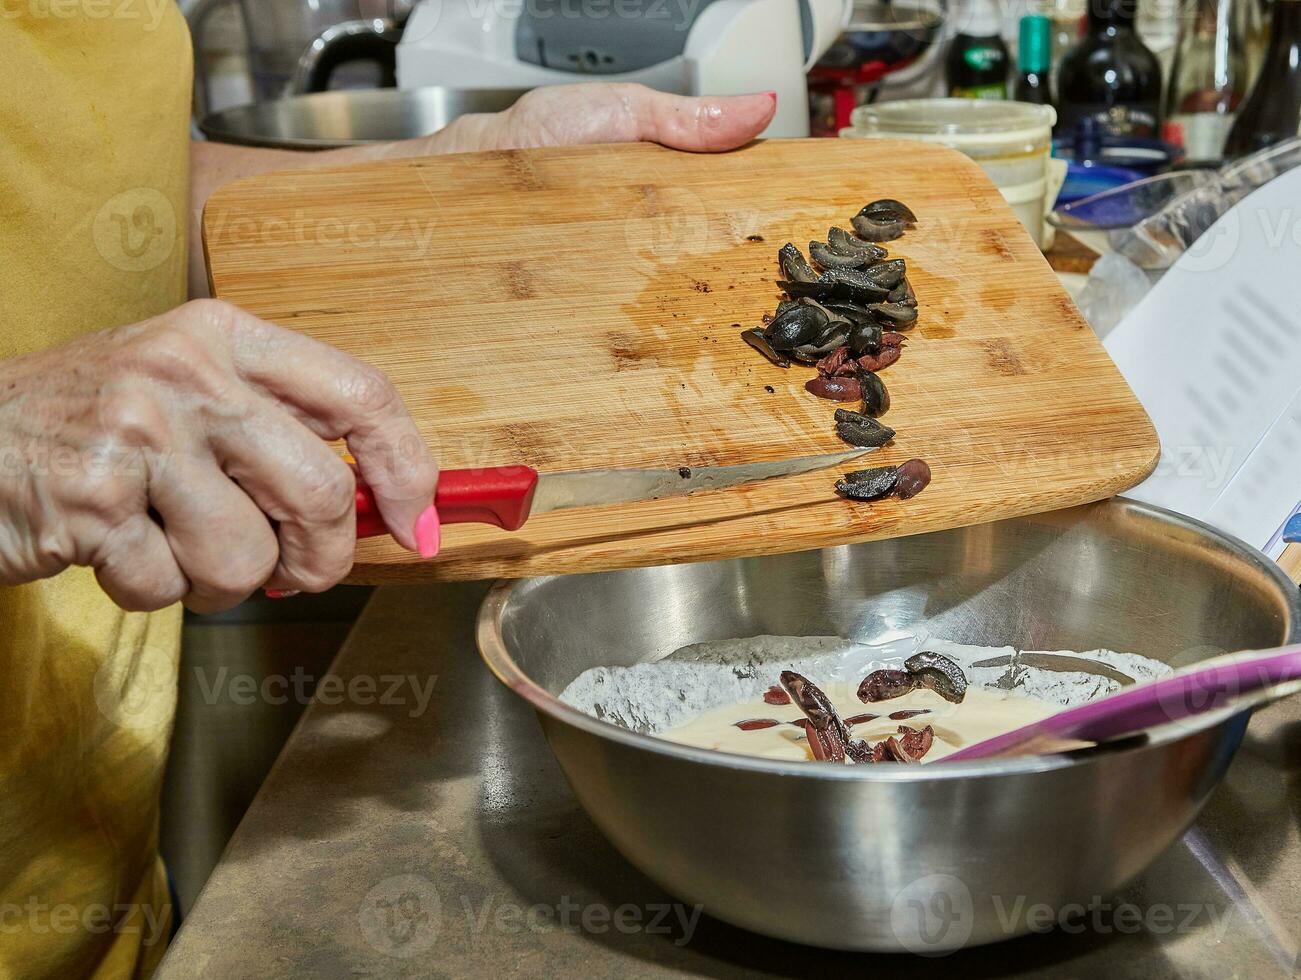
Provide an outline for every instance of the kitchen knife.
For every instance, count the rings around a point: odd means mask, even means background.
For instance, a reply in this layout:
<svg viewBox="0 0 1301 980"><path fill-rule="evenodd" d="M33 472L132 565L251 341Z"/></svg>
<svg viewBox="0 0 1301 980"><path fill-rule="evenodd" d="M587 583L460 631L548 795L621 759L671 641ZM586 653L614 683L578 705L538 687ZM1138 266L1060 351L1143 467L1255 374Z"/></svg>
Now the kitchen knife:
<svg viewBox="0 0 1301 980"><path fill-rule="evenodd" d="M530 516L558 509L660 499L805 473L849 462L873 450L855 449L844 452L735 465L661 469L601 469L542 474L524 465L473 469L445 470L440 473L434 501L441 524L464 523L490 524L512 531L520 529ZM357 476L356 504L358 538L388 534L369 487Z"/></svg>

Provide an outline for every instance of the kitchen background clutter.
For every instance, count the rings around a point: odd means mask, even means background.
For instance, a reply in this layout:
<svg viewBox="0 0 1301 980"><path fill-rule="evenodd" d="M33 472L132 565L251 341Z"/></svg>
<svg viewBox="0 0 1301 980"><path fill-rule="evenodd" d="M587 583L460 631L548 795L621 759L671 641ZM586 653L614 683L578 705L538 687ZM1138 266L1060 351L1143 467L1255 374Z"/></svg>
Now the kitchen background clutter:
<svg viewBox="0 0 1301 980"><path fill-rule="evenodd" d="M1301 113L1301 69L1289 54L1301 46L1301 19L1292 0L915 0L709 0L676 8L649 0L626 0L620 17L589 15L565 0L488 4L402 0L186 0L196 47L196 120L213 138L319 146L427 134L464 111L500 108L535 86L585 80L630 80L671 91L715 93L776 89L780 112L766 136L834 135L852 126L852 110L869 103L945 96L1022 100L1055 107L1057 154L1083 167L1114 167L1148 174L1181 165L1209 166L1223 160L1225 143L1244 107L1250 107L1230 146L1234 157L1294 133ZM349 93L326 100L306 97L326 89ZM1114 186L1133 173L1105 173ZM1259 97L1249 98L1260 75Z"/></svg>
<svg viewBox="0 0 1301 980"><path fill-rule="evenodd" d="M1051 224L1034 216L1146 177L1192 167L1212 167L1295 134L1301 114L1301 10L1296 0L710 0L675 8L650 0L627 0L615 18L558 0L510 4L449 3L432 0L192 0L186 5L197 47L196 125L211 138L242 143L316 148L428 134L465 112L502 110L533 86L588 80L631 80L669 91L715 93L775 89L780 111L765 136L891 135L945 141L986 162L1005 152L1041 156L1042 111L1023 142L1025 114L983 115L976 135L963 109L914 101L906 128L896 132L862 107L947 97L1036 103L1055 114L1038 199L1018 174L1015 204L1037 244L1050 251L1057 241ZM1087 264L1086 251L1060 261L1061 266ZM1010 159L986 170L1021 169ZM1058 251L1077 249L1067 235Z"/></svg>

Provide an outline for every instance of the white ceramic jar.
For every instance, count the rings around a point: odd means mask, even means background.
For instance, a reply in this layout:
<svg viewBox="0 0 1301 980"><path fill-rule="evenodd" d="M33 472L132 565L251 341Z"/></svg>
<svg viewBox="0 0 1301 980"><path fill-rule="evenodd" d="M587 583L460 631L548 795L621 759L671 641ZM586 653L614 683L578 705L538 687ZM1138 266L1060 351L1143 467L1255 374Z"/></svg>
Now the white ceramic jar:
<svg viewBox="0 0 1301 980"><path fill-rule="evenodd" d="M853 111L850 126L840 131L842 137L916 140L945 145L964 153L982 168L1002 194L1042 250L1052 246L1053 229L1045 220L1065 176L1065 163L1051 159L1052 127L1057 116L1051 107L1020 102L946 98L895 101L862 106Z"/></svg>

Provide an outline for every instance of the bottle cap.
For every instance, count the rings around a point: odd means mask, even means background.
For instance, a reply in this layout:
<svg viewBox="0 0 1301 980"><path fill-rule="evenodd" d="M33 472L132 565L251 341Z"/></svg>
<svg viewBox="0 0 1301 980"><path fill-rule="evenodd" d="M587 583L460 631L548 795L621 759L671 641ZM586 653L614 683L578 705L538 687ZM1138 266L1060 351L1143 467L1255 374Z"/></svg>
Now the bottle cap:
<svg viewBox="0 0 1301 980"><path fill-rule="evenodd" d="M1047 72L1051 63L1052 22L1047 16L1040 14L1030 14L1022 17L1019 24L1018 64L1021 72Z"/></svg>
<svg viewBox="0 0 1301 980"><path fill-rule="evenodd" d="M1001 35L1002 17L1000 0L973 0L966 5L963 17L957 19L958 33L972 37L992 37Z"/></svg>
<svg viewBox="0 0 1301 980"><path fill-rule="evenodd" d="M1136 18L1138 0L1090 0L1088 14L1090 22L1103 24L1114 23L1132 24Z"/></svg>

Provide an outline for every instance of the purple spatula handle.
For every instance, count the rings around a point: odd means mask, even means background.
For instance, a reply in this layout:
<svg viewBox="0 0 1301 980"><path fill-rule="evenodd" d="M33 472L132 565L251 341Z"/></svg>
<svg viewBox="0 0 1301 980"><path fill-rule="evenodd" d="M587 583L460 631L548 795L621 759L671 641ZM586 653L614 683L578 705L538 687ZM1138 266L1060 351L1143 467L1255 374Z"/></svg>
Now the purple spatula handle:
<svg viewBox="0 0 1301 980"><path fill-rule="evenodd" d="M943 762L977 759L1004 754L1024 744L1040 738L1097 742L1136 732L1233 705L1240 698L1278 684L1301 679L1301 644L1262 652L1215 659L1205 665L1159 680L1133 685L1098 700L1057 713L1045 719L977 743L946 756Z"/></svg>

